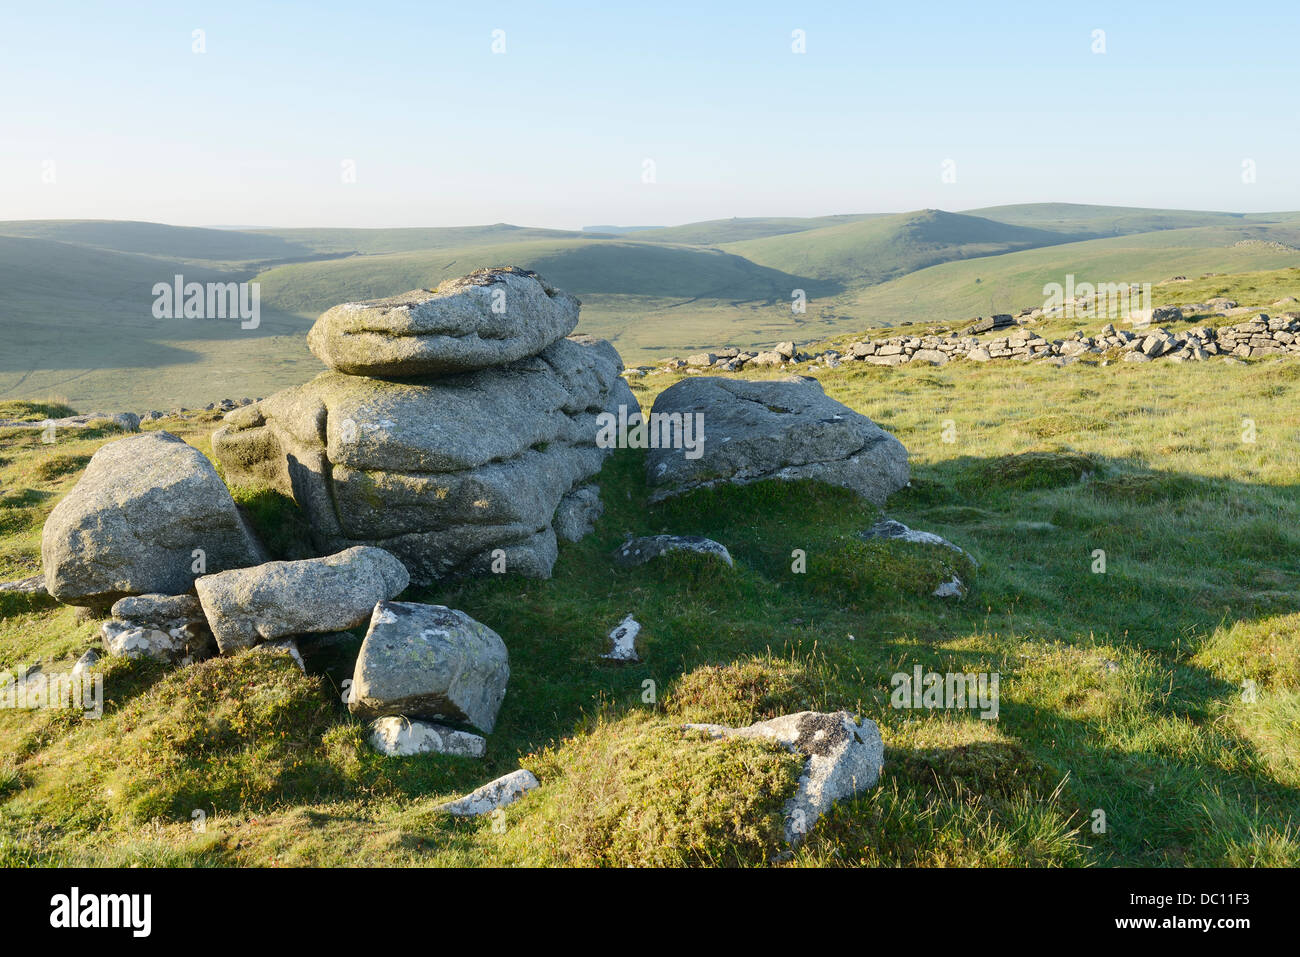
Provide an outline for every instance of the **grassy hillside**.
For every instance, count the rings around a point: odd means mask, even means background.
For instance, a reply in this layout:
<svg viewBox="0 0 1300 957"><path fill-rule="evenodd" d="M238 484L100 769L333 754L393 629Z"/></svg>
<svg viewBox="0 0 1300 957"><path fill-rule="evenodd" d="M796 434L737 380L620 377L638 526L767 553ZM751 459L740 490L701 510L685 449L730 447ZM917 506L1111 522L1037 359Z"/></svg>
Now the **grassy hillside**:
<svg viewBox="0 0 1300 957"><path fill-rule="evenodd" d="M934 264L1065 242L1069 239L1059 233L936 210L924 211L876 218L797 233L728 244L727 250L766 266L801 275L858 286L877 284Z"/></svg>
<svg viewBox="0 0 1300 957"><path fill-rule="evenodd" d="M52 220L0 222L0 236L48 240L111 251L155 257L170 261L233 264L257 263L314 257L319 251L305 245L275 236L229 230L172 226L148 222Z"/></svg>
<svg viewBox="0 0 1300 957"><path fill-rule="evenodd" d="M1276 220L1273 215L1105 206L1064 203L1033 203L982 208L962 211L967 214L1009 224L1051 230L1073 235L1097 238L1170 229L1222 225L1265 224ZM1278 214L1284 217L1294 214Z"/></svg>
<svg viewBox="0 0 1300 957"><path fill-rule="evenodd" d="M260 327L246 331L234 320L158 319L153 316L153 286L180 273L190 282L251 280L253 272L221 270L210 265L47 240L0 236L0 324L6 347L0 351L0 398L60 396L78 405L137 410L143 403L168 408L226 397L265 395L273 387L295 384L313 374L301 362L310 358L303 337L309 324L263 301Z"/></svg>
<svg viewBox="0 0 1300 957"><path fill-rule="evenodd" d="M1181 274L1194 279L1206 273L1232 274L1300 265L1300 251L1271 245L1300 246L1300 234L1294 226L1277 226L1198 227L1095 240L938 265L879 286L855 290L818 305L825 327L838 326L845 332L854 319L881 324L944 322L1043 305L1043 286L1052 282L1064 284L1069 273L1079 282L1114 283L1134 282L1158 284ZM1155 301L1180 301L1193 296L1180 286L1152 288Z"/></svg>
<svg viewBox="0 0 1300 957"><path fill-rule="evenodd" d="M598 295L651 296L667 299L711 298L745 300L781 298L788 302L791 289L806 280L757 265L741 257L714 249L608 240L560 240L390 254L275 267L259 276L265 299L283 310L313 318L331 305L351 299L373 298L418 288L433 288L444 279L458 277L483 266L513 264L539 271L558 286L584 299ZM831 291L834 284L822 284Z"/></svg>
<svg viewBox="0 0 1300 957"><path fill-rule="evenodd" d="M565 240L361 257L277 267L259 275L265 301L279 309L312 319L335 302L376 297L428 286L487 265L513 264L535 269L584 302L579 330L609 338L629 359L733 341L739 344L780 339L789 333L791 290L804 287L811 295L837 295L839 284L783 273L717 249L615 240Z"/></svg>
<svg viewBox="0 0 1300 957"><path fill-rule="evenodd" d="M1300 363L1284 360L1186 366L1077 363L1063 368L1018 363L889 369L857 365L822 374L826 391L892 430L912 452L913 486L890 500L888 515L952 539L980 560L971 597L955 605L927 596L923 546L866 546L852 536L877 516L846 492L809 484L720 489L648 508L639 452L617 452L600 478L606 512L592 538L562 548L552 581L502 579L413 591L404 597L457 606L500 632L511 651L512 680L486 760L375 757L339 699L360 639L309 654L310 677L275 655L247 654L178 673L115 661L106 667L106 716L99 722L48 712L0 710L0 863L16 864L382 865L765 863L796 768L772 749L708 744L678 731L682 721L745 722L798 708L846 708L879 722L887 749L881 785L821 822L787 866L916 865L1300 865L1300 567ZM46 447L31 433L0 436L0 579L33 573L41 523L107 434L69 435ZM48 600L0 594L0 670L41 660L47 672L62 670L90 642L98 624ZM896 710L889 705L890 676L913 668L1001 674L999 720L964 713ZM736 568L684 559L625 573L607 558L626 532L704 533L731 548ZM433 812L437 803L522 764L538 773L544 788L507 809L504 821L451 822ZM618 667L599 659L608 629L630 611L642 624L642 663ZM204 449L217 417L161 422ZM261 500L256 520L282 538L293 510ZM634 385L644 405L672 376ZM807 551L807 574L791 572L791 549ZM1242 417L1254 419L1255 442L1242 442ZM1090 828L1096 808L1106 812L1105 833ZM1258 700L1242 700L1243 681L1256 682ZM643 703L644 681L659 689L654 704ZM194 831L193 810L206 812L207 830ZM1106 572L1093 572L1097 548L1106 551Z"/></svg>
<svg viewBox="0 0 1300 957"><path fill-rule="evenodd" d="M281 241L319 253L332 254L358 253L372 255L423 250L439 250L478 246L492 246L538 240L586 239L600 238L599 234L585 232L514 226L502 223L495 225L435 228L378 228L374 229L316 228L257 230L250 234Z"/></svg>
<svg viewBox="0 0 1300 957"><path fill-rule="evenodd" d="M885 217L890 214L850 214L820 217L798 218L758 217L706 221L677 226L634 231L629 237L638 241L665 242L696 245L718 245L746 240L807 231L871 219Z"/></svg>

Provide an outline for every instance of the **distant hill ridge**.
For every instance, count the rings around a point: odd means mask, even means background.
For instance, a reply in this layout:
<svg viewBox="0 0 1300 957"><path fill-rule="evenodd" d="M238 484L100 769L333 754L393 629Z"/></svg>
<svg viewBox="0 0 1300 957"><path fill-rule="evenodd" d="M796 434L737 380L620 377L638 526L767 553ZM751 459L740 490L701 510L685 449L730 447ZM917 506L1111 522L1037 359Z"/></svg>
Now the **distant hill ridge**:
<svg viewBox="0 0 1300 957"><path fill-rule="evenodd" d="M167 405L191 404L230 381L248 395L299 379L312 362L301 337L312 320L334 304L426 288L481 267L512 264L534 269L584 301L580 330L608 338L630 362L643 362L715 344L823 339L848 331L954 315L991 315L1037 300L1045 282L1064 283L1067 273L1089 282L1159 282L1171 276L1275 270L1300 265L1300 213L1249 214L1058 204L1026 204L956 212L940 210L812 217L743 217L664 227L563 230L498 223L465 227L233 229L94 220L0 221L0 329L8 347L0 353L0 398L54 395L98 403L145 387ZM155 319L150 289L177 276L200 282L256 281L260 285L262 322L252 333L218 323Z"/></svg>

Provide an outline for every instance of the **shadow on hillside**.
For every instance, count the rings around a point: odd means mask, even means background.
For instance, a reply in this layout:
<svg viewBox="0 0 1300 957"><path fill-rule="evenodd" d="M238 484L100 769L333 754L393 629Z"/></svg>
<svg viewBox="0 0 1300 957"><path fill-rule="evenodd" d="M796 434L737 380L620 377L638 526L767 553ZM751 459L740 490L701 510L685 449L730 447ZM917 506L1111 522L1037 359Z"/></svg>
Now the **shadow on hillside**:
<svg viewBox="0 0 1300 957"><path fill-rule="evenodd" d="M713 249L636 243L635 256L629 256L624 243L605 242L536 257L529 265L551 281L577 295L651 296L657 298L759 300L790 302L794 290L802 288L809 297L833 296L844 291L842 282L799 276L757 264L743 257Z"/></svg>

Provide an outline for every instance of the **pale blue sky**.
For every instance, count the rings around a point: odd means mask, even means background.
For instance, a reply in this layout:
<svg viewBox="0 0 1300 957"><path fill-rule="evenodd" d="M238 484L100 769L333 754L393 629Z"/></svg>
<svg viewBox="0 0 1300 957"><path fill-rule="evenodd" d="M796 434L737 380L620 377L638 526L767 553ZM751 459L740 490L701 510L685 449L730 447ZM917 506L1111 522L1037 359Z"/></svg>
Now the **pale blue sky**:
<svg viewBox="0 0 1300 957"><path fill-rule="evenodd" d="M721 217L963 208L1045 200L1250 211L1300 209L1300 2L1271 0L1247 3L849 2L457 3L67 3L7 4L0 19L0 218L131 218L195 225L447 225L504 221L529 225L666 224ZM806 54L790 50L795 29L806 31ZM493 30L505 30L505 54L492 53ZM191 52L195 29L205 30L206 53ZM955 162L956 183L942 182L942 163ZM355 161L356 182L342 182L344 160ZM1106 53L1091 52L1097 29L1105 31ZM644 161L653 160L656 183L642 183ZM1243 183L1244 160L1254 161L1255 183Z"/></svg>

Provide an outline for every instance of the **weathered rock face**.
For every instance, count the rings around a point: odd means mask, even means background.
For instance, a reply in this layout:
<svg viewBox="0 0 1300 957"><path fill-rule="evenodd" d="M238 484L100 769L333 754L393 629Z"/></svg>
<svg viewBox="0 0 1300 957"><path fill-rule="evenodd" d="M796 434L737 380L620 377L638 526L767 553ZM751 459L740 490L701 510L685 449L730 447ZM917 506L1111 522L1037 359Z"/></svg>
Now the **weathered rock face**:
<svg viewBox="0 0 1300 957"><path fill-rule="evenodd" d="M213 449L233 484L268 484L293 497L308 516L316 547L325 553L361 543L380 545L402 560L416 583L490 571L499 548L509 573L548 578L558 550L552 520L562 500L598 472L609 450L596 447L597 416L622 404L637 412L636 401L621 376L622 362L609 343L580 336L554 342L536 356L489 369L443 377L389 381L331 373L231 413L213 437ZM591 500L573 503L577 514L591 516ZM561 522L565 530L581 531L582 521Z"/></svg>
<svg viewBox="0 0 1300 957"><path fill-rule="evenodd" d="M498 634L462 612L442 606L384 601L375 605L369 629L357 659L348 708L363 719L393 715L464 722L490 734L506 691L509 673L507 648Z"/></svg>
<svg viewBox="0 0 1300 957"><path fill-rule="evenodd" d="M334 555L298 561L270 563L201 577L194 583L204 612L222 653L291 635L336 632L364 623L377 602L396 597L410 582L405 567L389 553L374 547L353 547Z"/></svg>
<svg viewBox="0 0 1300 957"><path fill-rule="evenodd" d="M337 305L322 315L308 334L308 344L314 354L333 370L360 376L402 376L442 375L483 369L534 355L574 330L578 320L580 304L576 298L553 287L535 273L514 266L481 270L443 283L435 290L417 290L390 298Z"/></svg>
<svg viewBox="0 0 1300 957"><path fill-rule="evenodd" d="M599 493L599 487L592 483L575 488L563 498L557 507L553 521L553 525L556 535L561 539L572 542L578 541L594 530L595 523L603 513L603 505Z"/></svg>
<svg viewBox="0 0 1300 957"><path fill-rule="evenodd" d="M105 606L126 595L146 593L180 594L190 591L201 571L195 571L196 550L201 550L207 573L253 565L260 560L260 549L211 463L198 451L168 432L151 432L107 443L94 454L77 485L51 512L42 534L42 558L47 592L69 605Z"/></svg>
<svg viewBox="0 0 1300 957"><path fill-rule="evenodd" d="M765 480L815 479L850 488L874 504L882 504L888 495L908 484L907 451L897 439L864 416L825 395L817 381L796 376L774 381L750 381L704 376L681 381L660 394L653 407L652 417L701 415L703 442L697 458L688 458L689 448L652 448L647 454L647 474L654 502L678 493L725 482L741 484Z"/></svg>

